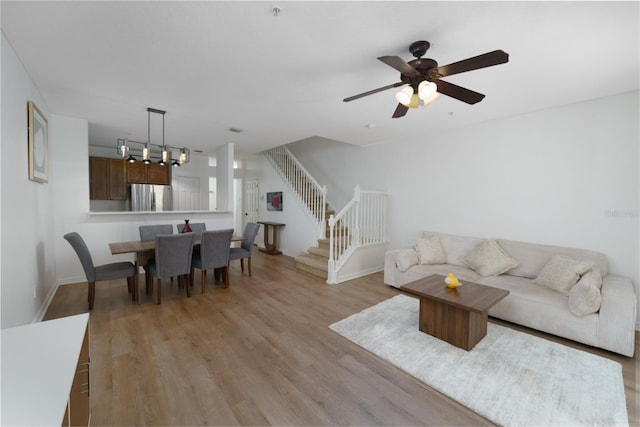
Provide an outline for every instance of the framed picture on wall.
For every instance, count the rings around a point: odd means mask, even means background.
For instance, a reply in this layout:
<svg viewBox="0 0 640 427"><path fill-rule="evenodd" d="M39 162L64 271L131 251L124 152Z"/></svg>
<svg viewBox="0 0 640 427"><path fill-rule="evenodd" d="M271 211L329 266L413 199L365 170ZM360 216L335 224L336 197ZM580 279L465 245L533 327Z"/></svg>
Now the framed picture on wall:
<svg viewBox="0 0 640 427"><path fill-rule="evenodd" d="M267 211L282 211L283 207L282 192L268 192L266 197L267 201Z"/></svg>
<svg viewBox="0 0 640 427"><path fill-rule="evenodd" d="M46 118L32 100L28 104L28 145L29 167L29 180L45 183L48 182L48 123Z"/></svg>

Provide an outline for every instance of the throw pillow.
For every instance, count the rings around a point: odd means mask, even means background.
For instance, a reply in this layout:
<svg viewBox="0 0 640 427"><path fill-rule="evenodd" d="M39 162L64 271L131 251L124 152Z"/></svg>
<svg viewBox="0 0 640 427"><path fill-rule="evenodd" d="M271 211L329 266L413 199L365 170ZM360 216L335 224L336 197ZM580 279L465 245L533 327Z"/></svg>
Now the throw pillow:
<svg viewBox="0 0 640 427"><path fill-rule="evenodd" d="M586 273L593 266L590 263L573 259L563 255L556 255L546 264L534 280L535 284L547 287L568 296L571 289L578 281L582 275Z"/></svg>
<svg viewBox="0 0 640 427"><path fill-rule="evenodd" d="M506 253L495 240L485 240L476 246L474 250L463 259L464 263L470 267L483 277L492 276L496 276L518 266L519 262Z"/></svg>
<svg viewBox="0 0 640 427"><path fill-rule="evenodd" d="M441 245L440 238L439 236L433 236L429 238L417 238L415 244L415 250L418 256L419 262L421 264L444 264L446 261L446 257Z"/></svg>
<svg viewBox="0 0 640 427"><path fill-rule="evenodd" d="M600 307L602 298L600 289L602 285L602 280L601 273L598 267L594 267L583 275L576 285L571 288L569 295L568 304L571 312L578 317L597 312Z"/></svg>
<svg viewBox="0 0 640 427"><path fill-rule="evenodd" d="M418 255L414 249L403 249L399 251L399 252L396 258L396 264L401 272L405 272L409 268L414 265L418 264L419 260L418 259Z"/></svg>

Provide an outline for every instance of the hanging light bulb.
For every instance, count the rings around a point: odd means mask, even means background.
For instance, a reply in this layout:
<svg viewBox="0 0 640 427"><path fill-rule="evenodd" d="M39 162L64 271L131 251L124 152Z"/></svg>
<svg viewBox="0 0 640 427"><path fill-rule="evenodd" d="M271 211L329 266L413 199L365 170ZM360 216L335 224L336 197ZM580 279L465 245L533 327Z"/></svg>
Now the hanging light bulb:
<svg viewBox="0 0 640 427"><path fill-rule="evenodd" d="M159 163L157 164L164 165L170 162L170 152L165 149L164 148L161 155L161 159L157 162Z"/></svg>
<svg viewBox="0 0 640 427"><path fill-rule="evenodd" d="M398 92L397 92L395 96L397 101L403 105L408 107L411 102L411 99L414 92L412 87L410 86L406 86Z"/></svg>
<svg viewBox="0 0 640 427"><path fill-rule="evenodd" d="M431 98L435 94L437 93L437 85L434 83L426 80L421 82L418 86L418 95L421 100L425 101Z"/></svg>
<svg viewBox="0 0 640 427"><path fill-rule="evenodd" d="M143 148L142 159L143 157L143 163L147 164L151 163L150 154L150 150L147 143L147 145Z"/></svg>
<svg viewBox="0 0 640 427"><path fill-rule="evenodd" d="M117 151L120 155L122 157L127 157L129 151L129 147L127 145L127 140L125 139L117 139Z"/></svg>
<svg viewBox="0 0 640 427"><path fill-rule="evenodd" d="M164 116L165 112L162 112L162 151L160 161L159 159L158 164L163 165L164 165L170 161L170 155L169 151L167 151L165 143L165 137Z"/></svg>
<svg viewBox="0 0 640 427"><path fill-rule="evenodd" d="M190 157L190 150L187 148L181 148L180 151L179 161L181 165L184 164L189 163Z"/></svg>

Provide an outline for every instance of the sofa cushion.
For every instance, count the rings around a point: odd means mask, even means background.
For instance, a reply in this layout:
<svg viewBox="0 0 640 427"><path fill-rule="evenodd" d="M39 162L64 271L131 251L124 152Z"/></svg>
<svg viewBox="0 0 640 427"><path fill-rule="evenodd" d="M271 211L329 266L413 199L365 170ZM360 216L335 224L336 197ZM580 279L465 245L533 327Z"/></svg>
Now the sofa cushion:
<svg viewBox="0 0 640 427"><path fill-rule="evenodd" d="M600 308L602 298L600 290L602 285L602 278L598 267L594 267L583 275L576 285L572 287L569 293L568 305L571 312L575 315L581 317L587 314L596 313Z"/></svg>
<svg viewBox="0 0 640 427"><path fill-rule="evenodd" d="M414 247L418 257L419 264L444 264L446 261L446 257L441 245L440 238L439 236L434 236L427 238L421 237L417 238Z"/></svg>
<svg viewBox="0 0 640 427"><path fill-rule="evenodd" d="M503 250L495 240L486 240L478 245L470 254L465 257L463 261L470 267L483 277L499 275L517 266L518 262Z"/></svg>
<svg viewBox="0 0 640 427"><path fill-rule="evenodd" d="M582 275L592 268L592 264L587 262L576 260L563 255L556 255L546 264L534 280L535 284L549 288L568 296L571 289L578 281Z"/></svg>
<svg viewBox="0 0 640 427"><path fill-rule="evenodd" d="M474 237L468 237L453 235L440 234L432 232L423 232L422 237L428 238L436 235L440 237L441 244L446 257L446 263L466 267L466 265L463 260L477 245L483 241L483 239Z"/></svg>
<svg viewBox="0 0 640 427"><path fill-rule="evenodd" d="M403 272L414 265L418 264L419 260L418 259L418 255L414 249L403 249L398 252L396 259L396 264L399 270Z"/></svg>
<svg viewBox="0 0 640 427"><path fill-rule="evenodd" d="M608 264L607 257L601 253L589 250L546 245L502 239L496 239L502 248L520 263L517 267L509 271L509 274L532 279L536 277L549 260L556 255L564 255L573 258L591 262L599 267L603 277L607 275L608 271Z"/></svg>

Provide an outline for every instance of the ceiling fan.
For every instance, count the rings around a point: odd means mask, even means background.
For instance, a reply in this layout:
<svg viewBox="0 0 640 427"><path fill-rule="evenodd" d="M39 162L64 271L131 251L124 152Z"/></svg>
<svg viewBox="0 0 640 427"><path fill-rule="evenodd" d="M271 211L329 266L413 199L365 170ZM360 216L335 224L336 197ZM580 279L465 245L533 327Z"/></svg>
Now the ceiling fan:
<svg viewBox="0 0 640 427"><path fill-rule="evenodd" d="M474 104L481 101L485 95L442 80L442 77L492 66L507 63L510 55L501 50L497 50L439 67L435 60L422 57L430 47L430 43L426 41L416 41L410 45L409 50L416 59L407 62L397 56L382 56L377 59L399 71L401 81L346 98L342 101L348 102L389 89L407 85L395 96L399 103L392 117L397 118L404 116L410 108L417 108L420 102L425 105L436 99L440 93L470 104Z"/></svg>

